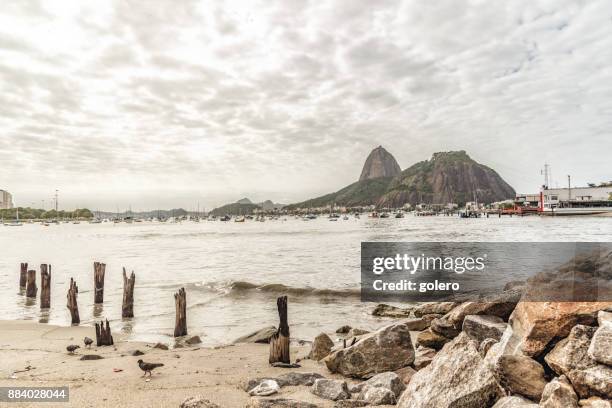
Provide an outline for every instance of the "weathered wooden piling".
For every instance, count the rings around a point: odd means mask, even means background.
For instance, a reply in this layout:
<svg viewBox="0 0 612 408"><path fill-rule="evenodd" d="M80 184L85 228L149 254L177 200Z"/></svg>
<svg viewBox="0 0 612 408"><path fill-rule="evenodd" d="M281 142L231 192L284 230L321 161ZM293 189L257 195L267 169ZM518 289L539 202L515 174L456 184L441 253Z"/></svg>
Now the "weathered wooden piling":
<svg viewBox="0 0 612 408"><path fill-rule="evenodd" d="M187 335L186 305L186 293L184 288L182 288L174 295L175 299L176 316L175 323L174 337L178 337Z"/></svg>
<svg viewBox="0 0 612 408"><path fill-rule="evenodd" d="M123 281L124 285L123 292L122 315L123 318L130 318L134 317L133 305L134 297L133 299L134 293L135 275L133 271L128 279L125 268L123 268Z"/></svg>
<svg viewBox="0 0 612 408"><path fill-rule="evenodd" d="M280 321L277 331L270 339L270 346L269 363L271 364L279 362L290 364L290 337L288 321L288 317L287 296L282 296L277 299L277 305Z"/></svg>
<svg viewBox="0 0 612 408"><path fill-rule="evenodd" d="M41 301L40 305L41 309L50 308L50 295L51 287L50 289L51 279L51 265L41 264L40 268L41 280Z"/></svg>
<svg viewBox="0 0 612 408"><path fill-rule="evenodd" d="M94 292L95 290L94 299L94 303L99 304L103 303L104 291L104 282L105 270L106 264L98 262L94 262Z"/></svg>
<svg viewBox="0 0 612 408"><path fill-rule="evenodd" d="M71 315L71 324L79 324L80 320L77 301L78 291L78 287L72 277L70 281L70 286L67 295L67 307L70 311Z"/></svg>
<svg viewBox="0 0 612 408"><path fill-rule="evenodd" d="M95 324L96 338L96 342L97 346L109 346L114 344L113 338L111 333L111 329L108 321L106 318L106 324L102 320L98 325L97 321Z"/></svg>
<svg viewBox="0 0 612 408"><path fill-rule="evenodd" d="M26 293L26 297L33 298L35 298L37 294L36 277L36 271L34 270L28 270L27 273Z"/></svg>
<svg viewBox="0 0 612 408"><path fill-rule="evenodd" d="M27 277L28 263L21 263L20 270L20 289L25 290L27 283Z"/></svg>

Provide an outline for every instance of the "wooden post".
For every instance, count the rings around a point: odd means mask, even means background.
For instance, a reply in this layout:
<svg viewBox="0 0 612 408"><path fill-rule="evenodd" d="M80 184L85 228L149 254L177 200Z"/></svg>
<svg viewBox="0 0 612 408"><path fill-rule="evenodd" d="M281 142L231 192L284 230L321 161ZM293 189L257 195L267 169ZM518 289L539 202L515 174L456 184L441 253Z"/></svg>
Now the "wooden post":
<svg viewBox="0 0 612 408"><path fill-rule="evenodd" d="M70 283L70 287L67 294L67 307L70 311L71 315L71 320L72 324L79 324L80 320L77 301L78 290L78 286L77 286L75 281L71 277Z"/></svg>
<svg viewBox="0 0 612 408"><path fill-rule="evenodd" d="M36 277L36 271L34 270L28 270L27 273L26 295L26 297L33 298L35 298L37 294Z"/></svg>
<svg viewBox="0 0 612 408"><path fill-rule="evenodd" d="M182 288L174 295L175 299L176 316L175 323L174 337L178 337L187 335L186 307L186 293L184 288Z"/></svg>
<svg viewBox="0 0 612 408"><path fill-rule="evenodd" d="M282 296L277 299L277 305L280 321L277 331L270 339L270 346L269 363L271 364L279 362L290 364L290 353L289 344L290 337L288 319L287 296Z"/></svg>
<svg viewBox="0 0 612 408"><path fill-rule="evenodd" d="M40 268L41 278L41 301L40 305L41 309L50 308L50 299L51 269L51 265L41 264Z"/></svg>
<svg viewBox="0 0 612 408"><path fill-rule="evenodd" d="M114 343L112 335L110 326L108 321L106 318L106 326L102 320L98 325L97 321L95 324L96 338L97 346L106 346L113 345Z"/></svg>
<svg viewBox="0 0 612 408"><path fill-rule="evenodd" d="M133 300L135 279L135 275L133 271L128 279L125 268L123 268L123 279L124 285L123 292L122 315L123 318L130 318L134 317L133 304Z"/></svg>
<svg viewBox="0 0 612 408"><path fill-rule="evenodd" d="M95 293L94 298L94 303L99 304L103 303L104 288L105 264L98 262L94 262L94 289Z"/></svg>
<svg viewBox="0 0 612 408"><path fill-rule="evenodd" d="M27 283L27 273L28 263L21 263L20 276L20 289L25 290Z"/></svg>

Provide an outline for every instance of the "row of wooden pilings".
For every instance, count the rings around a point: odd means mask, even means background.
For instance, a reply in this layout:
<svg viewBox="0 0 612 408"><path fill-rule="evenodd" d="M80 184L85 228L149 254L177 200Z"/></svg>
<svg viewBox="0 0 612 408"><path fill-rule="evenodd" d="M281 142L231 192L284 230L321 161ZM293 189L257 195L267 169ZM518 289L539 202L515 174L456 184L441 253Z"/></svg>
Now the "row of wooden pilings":
<svg viewBox="0 0 612 408"><path fill-rule="evenodd" d="M276 299L280 322L277 331L270 339L270 348L269 363L290 363L288 313L287 296L282 296ZM176 312L175 321L174 337L187 336L187 321L186 292L184 288L180 288L174 295ZM128 278L125 268L123 268L123 287L122 318L134 318L134 295L135 275L134 271ZM26 297L36 298L38 289L36 285L36 270L28 270L28 263L21 263L20 278L20 289L25 292ZM40 309L49 309L51 305L51 265L40 264L41 286ZM104 283L106 264L94 261L94 304L102 304L104 300ZM76 281L71 277L67 295L67 307L71 314L71 322L76 325L80 324L80 318L77 300L78 296L78 287ZM95 323L97 344L98 346L114 344L108 319L106 322Z"/></svg>

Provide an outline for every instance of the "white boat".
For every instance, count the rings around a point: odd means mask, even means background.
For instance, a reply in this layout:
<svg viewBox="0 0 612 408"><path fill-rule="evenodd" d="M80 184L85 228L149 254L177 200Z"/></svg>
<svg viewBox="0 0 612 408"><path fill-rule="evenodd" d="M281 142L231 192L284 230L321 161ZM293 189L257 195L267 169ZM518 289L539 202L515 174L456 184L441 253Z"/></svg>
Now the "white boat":
<svg viewBox="0 0 612 408"><path fill-rule="evenodd" d="M234 220L234 222L245 222L245 217L243 216L237 216Z"/></svg>

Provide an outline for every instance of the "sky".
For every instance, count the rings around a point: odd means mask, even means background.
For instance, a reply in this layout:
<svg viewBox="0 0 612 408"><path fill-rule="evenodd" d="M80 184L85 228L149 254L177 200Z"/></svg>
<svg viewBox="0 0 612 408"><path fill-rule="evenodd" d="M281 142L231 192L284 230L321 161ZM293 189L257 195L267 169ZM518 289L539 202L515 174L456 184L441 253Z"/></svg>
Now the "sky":
<svg viewBox="0 0 612 408"><path fill-rule="evenodd" d="M607 0L577 1L425 1L174 1L3 1L0 10L0 188L12 192L17 205L49 208L55 189L59 190L60 208L86 207L99 210L173 208L208 208L247 197L255 201L295 202L337 190L357 180L366 157L373 148L383 144L404 169L438 151L465 150L476 160L493 168L519 192L537 192L544 179L540 172L546 162L551 165L553 185L565 186L570 173L574 185L612 180L612 3Z"/></svg>

